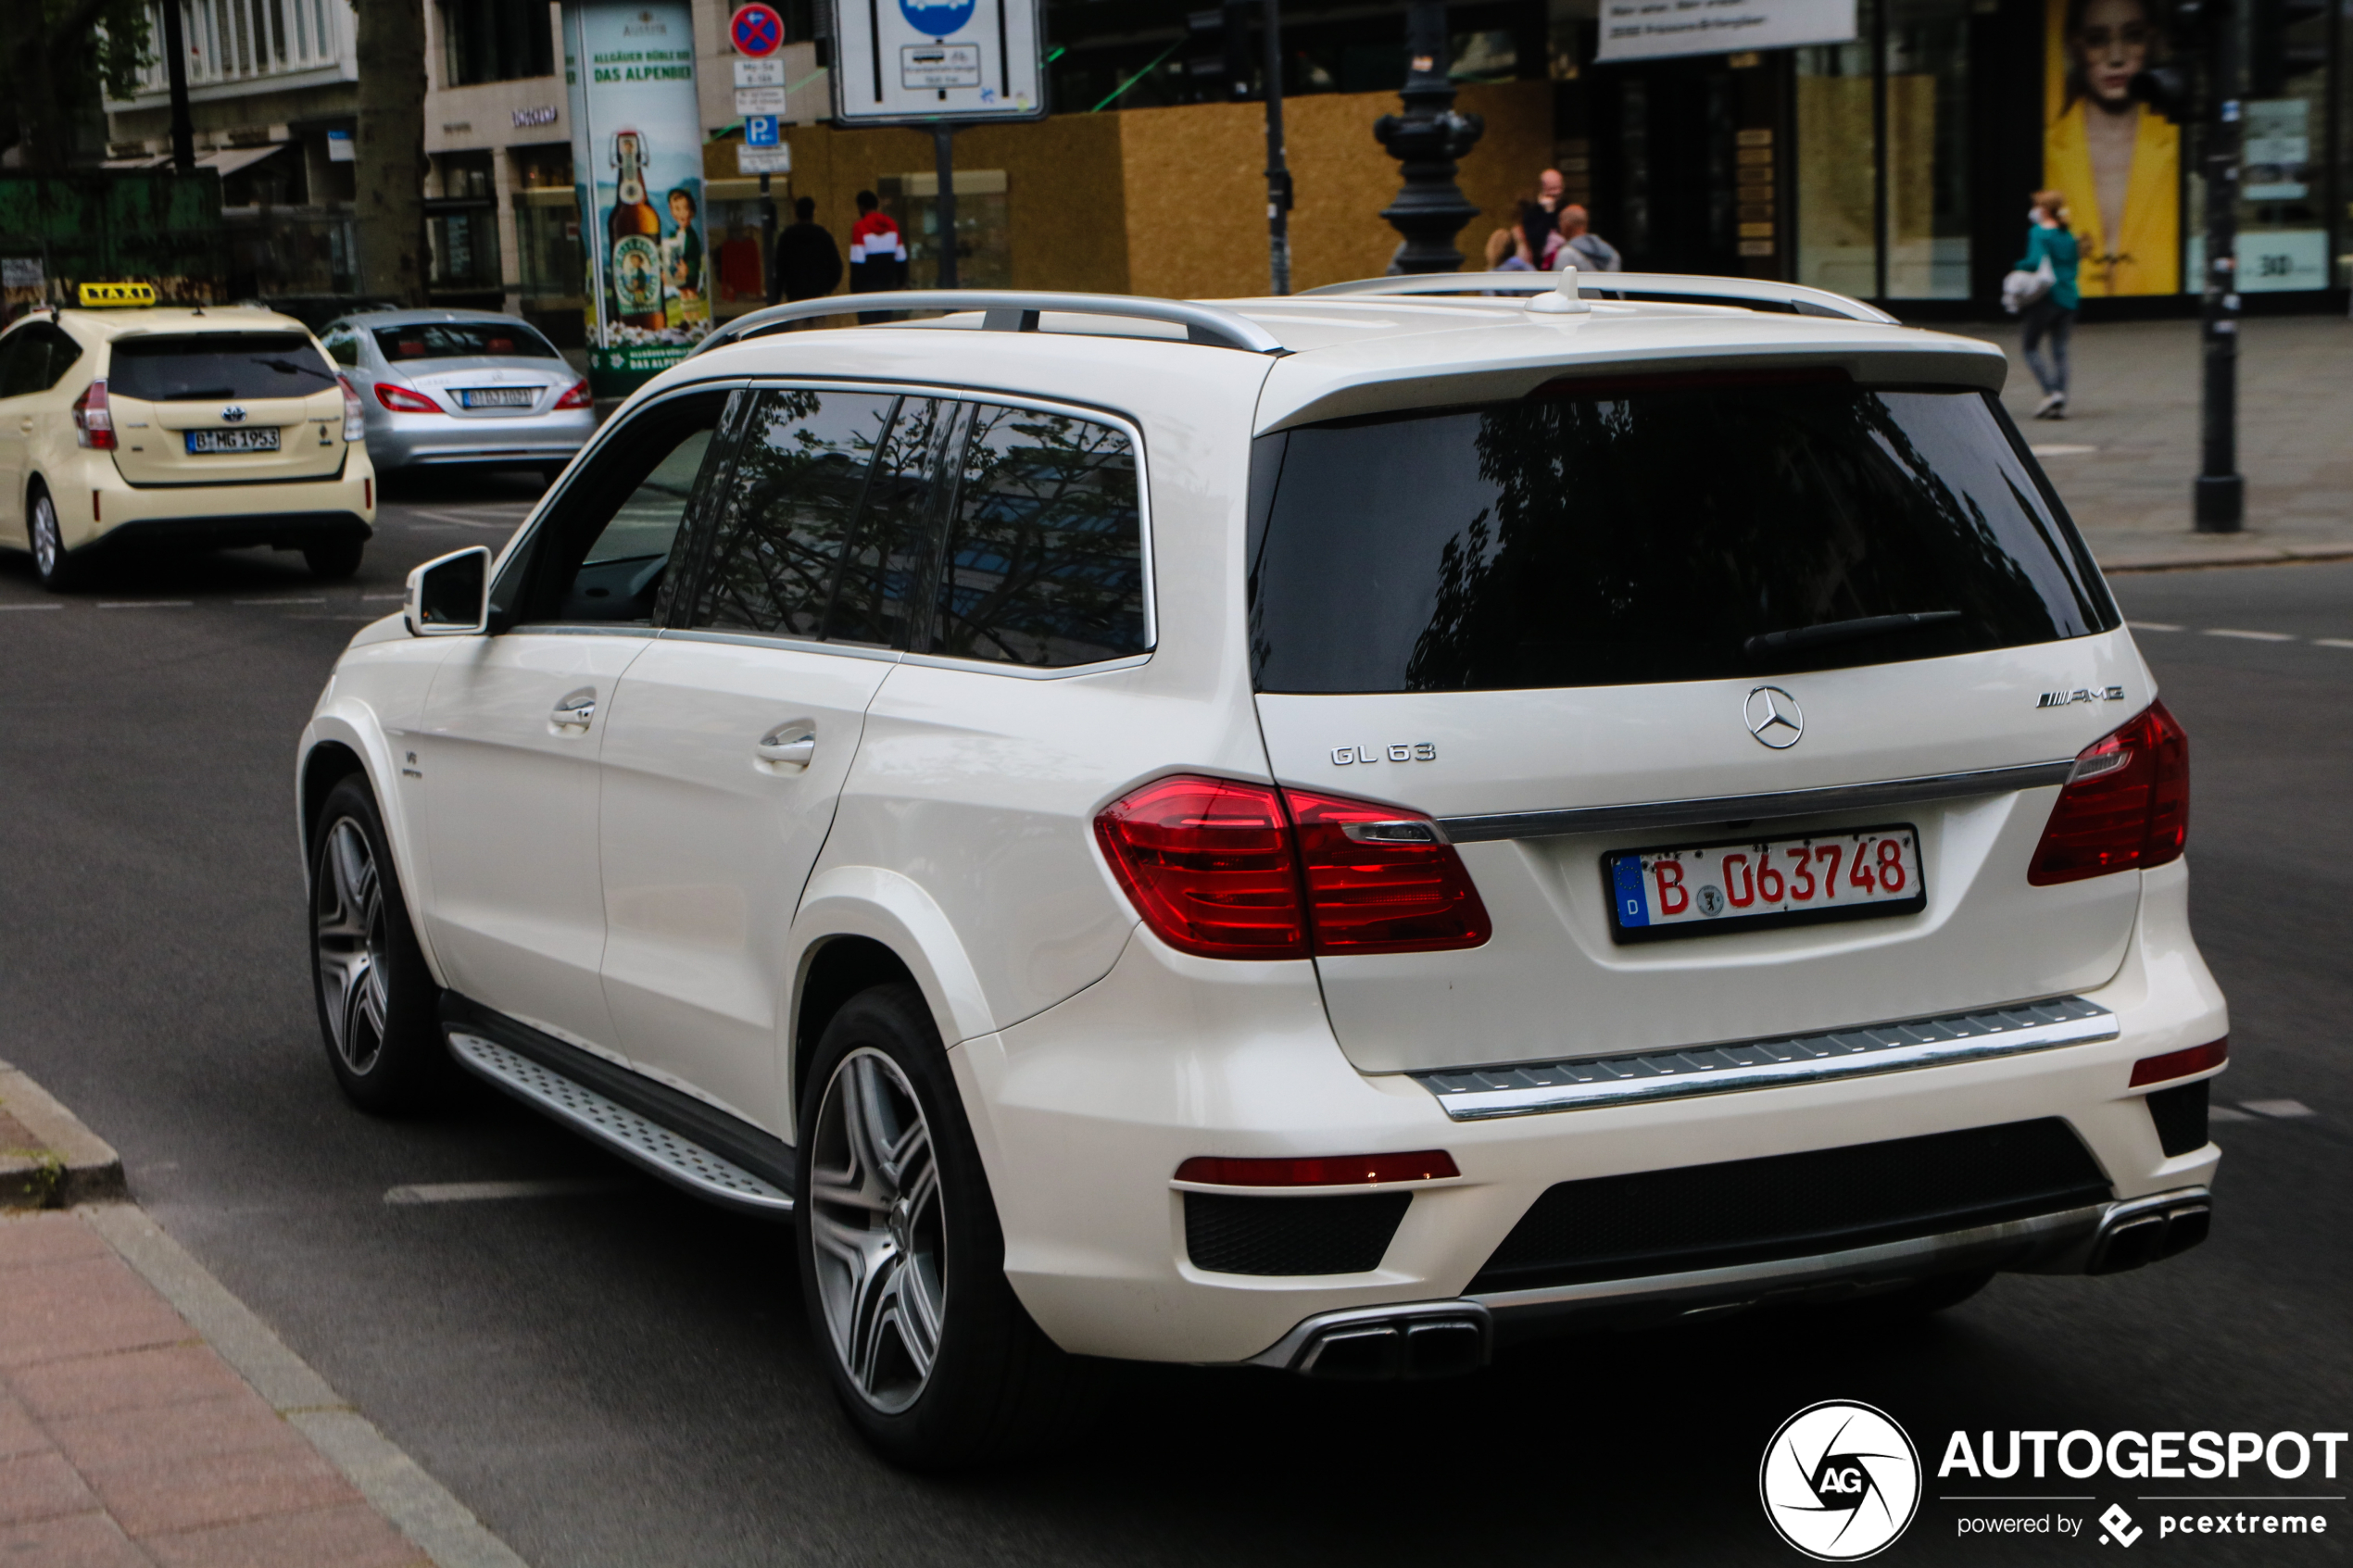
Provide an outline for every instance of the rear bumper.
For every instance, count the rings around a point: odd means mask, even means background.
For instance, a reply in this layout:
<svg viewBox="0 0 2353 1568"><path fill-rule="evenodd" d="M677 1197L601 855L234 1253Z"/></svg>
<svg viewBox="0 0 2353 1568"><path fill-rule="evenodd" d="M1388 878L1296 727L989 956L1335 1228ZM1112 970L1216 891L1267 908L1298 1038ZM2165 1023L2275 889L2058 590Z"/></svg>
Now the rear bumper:
<svg viewBox="0 0 2353 1568"><path fill-rule="evenodd" d="M1468 1120L1451 1119L1431 1088L1403 1073L1359 1073L1336 1047L1307 963L1225 964L1176 955L1140 931L1106 978L1052 1010L951 1051L1004 1225L1008 1276L1038 1323L1065 1348L1096 1355L1203 1362L1252 1362L1322 1314L1474 1300L1505 1334L1623 1317L1659 1316L1797 1294L1843 1294L1932 1273L1983 1268L2082 1271L2112 1206L2208 1186L2220 1152L2209 1143L2169 1156L2131 1064L2226 1035L2225 1004L2188 937L2184 868L2145 872L2136 932L2116 976L2083 997L2115 1017L2110 1037L1807 1082ZM1476 1283L1540 1198L1559 1184L1714 1166L2056 1120L2088 1154L2092 1177L1997 1216L1872 1233L1868 1244L1793 1245L1725 1269L1632 1270L1564 1285L1516 1276L1504 1290ZM1188 1193L1264 1203L1265 1193L1176 1183L1177 1165L1193 1155L1321 1157L1436 1149L1450 1153L1461 1175L1378 1189L1412 1201L1352 1273L1265 1275L1197 1267L1188 1229ZM1363 1187L1304 1192L1290 1203L1365 1202Z"/></svg>
<svg viewBox="0 0 2353 1568"><path fill-rule="evenodd" d="M271 546L290 548L328 536L371 536L374 519L373 470L362 450L349 448L340 474L325 479L274 483L132 486L123 480L105 452L74 452L66 461L44 468L40 477L51 493L69 552Z"/></svg>
<svg viewBox="0 0 2353 1568"><path fill-rule="evenodd" d="M72 553L81 557L182 549L236 548L264 546L288 550L336 539L372 537L372 528L353 510L260 514L233 517L181 517L138 520L109 529Z"/></svg>
<svg viewBox="0 0 2353 1568"><path fill-rule="evenodd" d="M598 420L593 408L517 416L385 415L368 423L367 443L371 460L383 470L425 466L467 464L528 466L568 462L594 433Z"/></svg>

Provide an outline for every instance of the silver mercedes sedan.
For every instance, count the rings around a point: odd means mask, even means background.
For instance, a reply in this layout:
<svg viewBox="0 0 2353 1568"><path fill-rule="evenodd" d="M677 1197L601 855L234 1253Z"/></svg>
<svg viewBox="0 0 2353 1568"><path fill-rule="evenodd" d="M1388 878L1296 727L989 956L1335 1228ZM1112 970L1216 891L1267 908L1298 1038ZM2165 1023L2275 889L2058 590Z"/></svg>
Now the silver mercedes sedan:
<svg viewBox="0 0 2353 1568"><path fill-rule="evenodd" d="M538 331L518 318L488 312L448 309L402 309L353 314L334 320L321 333L321 343L358 391L364 410L369 455L380 473L427 465L537 467L552 478L592 434L598 419L587 383Z"/></svg>

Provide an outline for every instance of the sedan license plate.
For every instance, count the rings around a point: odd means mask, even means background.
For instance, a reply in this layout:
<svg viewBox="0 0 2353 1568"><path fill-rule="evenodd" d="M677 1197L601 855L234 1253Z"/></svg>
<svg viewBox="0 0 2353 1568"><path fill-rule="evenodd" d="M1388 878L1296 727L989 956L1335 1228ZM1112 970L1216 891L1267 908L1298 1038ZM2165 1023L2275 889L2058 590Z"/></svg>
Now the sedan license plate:
<svg viewBox="0 0 2353 1568"><path fill-rule="evenodd" d="M193 430L185 433L185 449L190 455L233 453L273 452L280 450L281 432L272 426L264 428Z"/></svg>
<svg viewBox="0 0 2353 1568"><path fill-rule="evenodd" d="M535 400L538 389L528 387L460 389L458 394L461 407L470 408L484 408L530 407Z"/></svg>
<svg viewBox="0 0 2353 1568"><path fill-rule="evenodd" d="M1926 906L1917 831L1910 823L1806 836L1611 852L1603 857L1604 876L1611 897L1613 936L1623 944L1813 922L1915 913Z"/></svg>

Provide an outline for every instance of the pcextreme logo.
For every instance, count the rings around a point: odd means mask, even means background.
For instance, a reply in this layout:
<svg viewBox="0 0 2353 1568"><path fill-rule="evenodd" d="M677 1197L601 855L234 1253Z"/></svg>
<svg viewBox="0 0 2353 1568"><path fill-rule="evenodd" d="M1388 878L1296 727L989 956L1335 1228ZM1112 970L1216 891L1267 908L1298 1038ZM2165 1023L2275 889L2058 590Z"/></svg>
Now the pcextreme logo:
<svg viewBox="0 0 2353 1568"><path fill-rule="evenodd" d="M1785 1421L1767 1446L1759 1473L1760 1496L1768 1522L1789 1545L1817 1561L1844 1562L1871 1557L1897 1540L1913 1520L1920 1499L1922 1467L1916 1449L1901 1425L1877 1408L1855 1401L1827 1400L1806 1408Z"/></svg>

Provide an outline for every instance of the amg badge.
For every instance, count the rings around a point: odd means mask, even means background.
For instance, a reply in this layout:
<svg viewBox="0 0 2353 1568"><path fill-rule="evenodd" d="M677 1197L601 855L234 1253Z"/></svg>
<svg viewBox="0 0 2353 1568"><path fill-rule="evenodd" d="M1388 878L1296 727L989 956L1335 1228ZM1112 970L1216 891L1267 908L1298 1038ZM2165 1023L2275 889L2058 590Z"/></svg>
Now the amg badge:
<svg viewBox="0 0 2353 1568"><path fill-rule="evenodd" d="M2121 701L2124 697L2124 688L2120 685L2110 685L2104 688L2045 692L2040 696L2036 705L2038 709L2064 708L2074 704L2105 701Z"/></svg>

